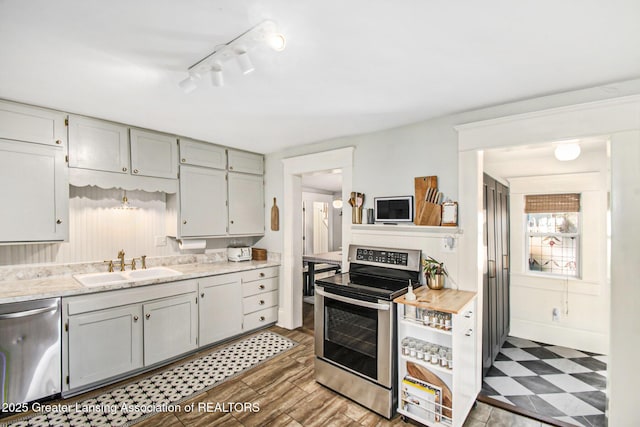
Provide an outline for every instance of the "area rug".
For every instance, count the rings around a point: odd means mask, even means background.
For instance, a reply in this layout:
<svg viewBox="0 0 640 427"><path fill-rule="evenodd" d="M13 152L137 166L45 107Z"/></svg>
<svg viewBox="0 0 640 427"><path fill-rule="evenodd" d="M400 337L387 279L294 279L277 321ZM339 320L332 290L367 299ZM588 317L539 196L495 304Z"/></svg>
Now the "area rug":
<svg viewBox="0 0 640 427"><path fill-rule="evenodd" d="M181 403L222 383L296 346L296 342L275 333L266 331L246 338L193 360L120 386L88 399L71 403L56 403L42 404L36 414L7 424L12 427L107 426L130 426L158 413L165 412L179 412L203 410L216 410L216 408L199 408Z"/></svg>

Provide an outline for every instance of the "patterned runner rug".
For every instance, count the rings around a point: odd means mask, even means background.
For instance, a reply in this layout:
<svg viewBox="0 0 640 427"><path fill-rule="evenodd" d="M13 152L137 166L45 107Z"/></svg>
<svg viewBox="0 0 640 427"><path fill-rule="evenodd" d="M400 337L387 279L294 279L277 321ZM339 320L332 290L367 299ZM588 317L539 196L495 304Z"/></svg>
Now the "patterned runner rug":
<svg viewBox="0 0 640 427"><path fill-rule="evenodd" d="M246 338L193 360L107 391L89 399L71 403L43 403L40 408L46 410L7 424L12 427L105 426L130 426L157 413L166 412L189 411L188 405L181 406L180 403L208 390L296 346L296 342L275 333L267 331Z"/></svg>

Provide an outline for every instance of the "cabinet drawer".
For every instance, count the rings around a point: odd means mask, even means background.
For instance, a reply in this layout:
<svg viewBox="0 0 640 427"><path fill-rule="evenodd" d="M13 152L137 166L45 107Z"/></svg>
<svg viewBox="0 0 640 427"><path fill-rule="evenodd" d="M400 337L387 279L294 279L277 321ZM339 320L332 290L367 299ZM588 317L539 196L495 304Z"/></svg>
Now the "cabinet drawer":
<svg viewBox="0 0 640 427"><path fill-rule="evenodd" d="M258 328L264 326L268 325L277 321L278 313L278 307L272 307L266 309L255 312L244 316L243 328L245 332L246 331Z"/></svg>
<svg viewBox="0 0 640 427"><path fill-rule="evenodd" d="M273 291L278 289L278 277L273 277L271 278L252 281L243 284L243 297L246 297L267 292Z"/></svg>
<svg viewBox="0 0 640 427"><path fill-rule="evenodd" d="M266 268L242 272L242 278L243 284L250 281L261 280L278 276L278 267L270 267Z"/></svg>
<svg viewBox="0 0 640 427"><path fill-rule="evenodd" d="M250 313L266 308L274 306L278 304L278 291L272 291L265 293L256 295L248 297L243 300L244 313L246 314Z"/></svg>

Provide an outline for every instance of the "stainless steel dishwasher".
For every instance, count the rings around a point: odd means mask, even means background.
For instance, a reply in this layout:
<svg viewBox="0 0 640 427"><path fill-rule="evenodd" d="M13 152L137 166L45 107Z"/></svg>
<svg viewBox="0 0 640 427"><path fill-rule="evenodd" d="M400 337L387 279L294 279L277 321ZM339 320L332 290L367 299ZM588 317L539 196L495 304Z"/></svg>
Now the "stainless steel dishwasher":
<svg viewBox="0 0 640 427"><path fill-rule="evenodd" d="M61 302L59 298L47 299L6 304L0 304L0 402L9 403L21 403L35 400L61 392Z"/></svg>

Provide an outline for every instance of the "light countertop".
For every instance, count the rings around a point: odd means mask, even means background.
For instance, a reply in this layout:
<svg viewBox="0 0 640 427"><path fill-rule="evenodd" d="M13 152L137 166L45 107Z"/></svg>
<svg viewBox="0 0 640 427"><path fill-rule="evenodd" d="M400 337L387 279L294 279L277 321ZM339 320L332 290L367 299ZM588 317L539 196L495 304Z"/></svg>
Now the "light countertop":
<svg viewBox="0 0 640 427"><path fill-rule="evenodd" d="M183 273L182 275L130 282L88 287L81 284L70 275L53 276L35 279L4 281L0 281L0 304L56 297L77 295L144 286L191 279L202 277L232 273L262 268L279 266L279 262L269 261L244 261L242 262L222 262L181 264L165 266Z"/></svg>

